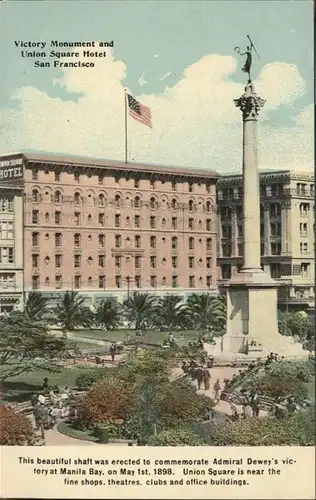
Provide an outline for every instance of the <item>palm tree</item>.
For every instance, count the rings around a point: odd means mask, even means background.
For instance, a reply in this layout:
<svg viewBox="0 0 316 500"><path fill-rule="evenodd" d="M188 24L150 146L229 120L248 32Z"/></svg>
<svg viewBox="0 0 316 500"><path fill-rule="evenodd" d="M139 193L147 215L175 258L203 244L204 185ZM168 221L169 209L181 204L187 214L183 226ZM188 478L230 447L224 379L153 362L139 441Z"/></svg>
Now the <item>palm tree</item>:
<svg viewBox="0 0 316 500"><path fill-rule="evenodd" d="M166 295L159 298L157 305L155 309L154 324L159 328L163 330L167 329L174 330L178 327L186 327L188 322L188 313L186 305L183 301L182 297L175 295Z"/></svg>
<svg viewBox="0 0 316 500"><path fill-rule="evenodd" d="M123 305L123 310L124 310L126 319L132 324L134 325L135 330L139 330L138 331L146 329L152 322L152 317L154 312L156 299L155 297L146 292L145 293L139 292L134 292L128 297L124 300Z"/></svg>
<svg viewBox="0 0 316 500"><path fill-rule="evenodd" d="M63 330L74 330L77 326L87 327L92 325L93 319L93 314L89 307L84 306L84 298L79 296L78 292L72 291L67 291L60 300L56 308L56 315L58 320L62 325Z"/></svg>
<svg viewBox="0 0 316 500"><path fill-rule="evenodd" d="M120 325L122 319L121 310L120 304L118 303L117 299L113 297L109 297L101 300L98 300L95 305L95 321L98 326L101 326L105 329L112 330L116 328Z"/></svg>
<svg viewBox="0 0 316 500"><path fill-rule="evenodd" d="M47 311L47 299L40 292L32 291L28 295L26 300L24 304L24 314L28 320L33 321L40 321L43 317Z"/></svg>
<svg viewBox="0 0 316 500"><path fill-rule="evenodd" d="M193 324L200 330L204 332L208 332L212 331L220 334L222 333L226 323L226 299L221 297L213 297L206 293L204 294L193 294L188 297L187 305L190 312Z"/></svg>

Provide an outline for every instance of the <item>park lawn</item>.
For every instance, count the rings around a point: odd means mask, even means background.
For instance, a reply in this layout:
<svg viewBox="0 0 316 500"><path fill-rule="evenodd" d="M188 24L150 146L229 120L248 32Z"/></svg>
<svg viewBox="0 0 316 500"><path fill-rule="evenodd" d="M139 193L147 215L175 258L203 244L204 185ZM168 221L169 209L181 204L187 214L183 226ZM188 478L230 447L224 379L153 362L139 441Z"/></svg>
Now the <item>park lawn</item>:
<svg viewBox="0 0 316 500"><path fill-rule="evenodd" d="M90 342L76 341L75 340L73 341L77 344L76 345L80 350L93 349L98 347L98 345Z"/></svg>
<svg viewBox="0 0 316 500"><path fill-rule="evenodd" d="M111 342L115 341L117 342L125 340L128 334L133 335L134 331L127 329L122 329L110 331L100 330L86 329L81 330L76 330L71 332L72 336L72 340L75 340L75 337L88 338L99 340L107 340ZM143 342L155 343L159 344L168 339L168 332L159 332L152 330L148 330L142 338ZM182 334L184 338L184 344L197 338L197 332L194 330L188 330L186 331L180 331L175 333L175 338L179 340Z"/></svg>
<svg viewBox="0 0 316 500"><path fill-rule="evenodd" d="M55 372L49 372L45 370L38 369L28 373L24 373L16 377L12 377L8 380L3 382L1 387L3 394L3 400L17 400L21 401L29 399L31 393L36 390L40 390L42 388L43 380L46 376L48 379L48 383L50 386L55 385L62 387L71 387L75 386L77 377L85 370L91 369L91 367L77 366L76 367L62 368L61 371Z"/></svg>

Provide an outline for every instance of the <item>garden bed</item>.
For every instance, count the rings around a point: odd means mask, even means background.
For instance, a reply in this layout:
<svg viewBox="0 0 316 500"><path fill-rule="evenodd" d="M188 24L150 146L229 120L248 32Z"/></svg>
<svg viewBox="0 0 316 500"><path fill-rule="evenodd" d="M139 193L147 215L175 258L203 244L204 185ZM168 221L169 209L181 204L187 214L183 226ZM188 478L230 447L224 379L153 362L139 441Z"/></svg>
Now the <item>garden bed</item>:
<svg viewBox="0 0 316 500"><path fill-rule="evenodd" d="M98 438L94 435L93 430L84 431L76 429L66 422L60 422L57 426L57 430L62 434L72 438L81 440L85 441L94 442L98 444L99 442ZM109 438L108 444L118 444L127 445L131 443L136 446L138 441L131 439Z"/></svg>

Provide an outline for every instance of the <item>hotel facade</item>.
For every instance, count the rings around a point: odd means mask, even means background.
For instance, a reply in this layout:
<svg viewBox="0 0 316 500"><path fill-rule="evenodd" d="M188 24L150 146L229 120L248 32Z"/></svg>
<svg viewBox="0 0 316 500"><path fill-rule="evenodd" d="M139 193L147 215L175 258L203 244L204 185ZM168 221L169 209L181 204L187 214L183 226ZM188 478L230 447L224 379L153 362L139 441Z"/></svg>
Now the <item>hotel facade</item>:
<svg viewBox="0 0 316 500"><path fill-rule="evenodd" d="M315 207L314 177L311 172L283 171L260 172L260 189L261 247L261 264L263 269L274 279L279 282L279 306L292 309L310 306L314 307L315 291ZM224 283L237 273L242 266L243 244L242 200L243 202L242 179L241 175L227 175L220 178L217 184L218 226L218 245L217 252L218 258L219 276L218 285Z"/></svg>
<svg viewBox="0 0 316 500"><path fill-rule="evenodd" d="M0 312L9 312L22 306L25 294L32 290L40 291L53 301L65 290L76 290L91 301L94 297L116 296L122 299L132 290L141 290L159 294L170 293L216 292L217 282L216 248L217 244L216 173L205 170L171 168L132 164L68 156L17 153L0 157Z"/></svg>

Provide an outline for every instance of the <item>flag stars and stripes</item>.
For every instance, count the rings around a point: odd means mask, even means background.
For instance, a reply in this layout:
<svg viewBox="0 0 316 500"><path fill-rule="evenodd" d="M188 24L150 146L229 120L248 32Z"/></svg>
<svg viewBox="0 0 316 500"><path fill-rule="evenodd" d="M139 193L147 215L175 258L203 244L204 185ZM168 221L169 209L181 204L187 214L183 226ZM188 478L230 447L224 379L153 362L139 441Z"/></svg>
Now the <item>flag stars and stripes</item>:
<svg viewBox="0 0 316 500"><path fill-rule="evenodd" d="M143 105L134 98L134 97L129 94L127 94L129 113L130 116L136 120L151 128L152 128L152 122L151 111L149 107Z"/></svg>

